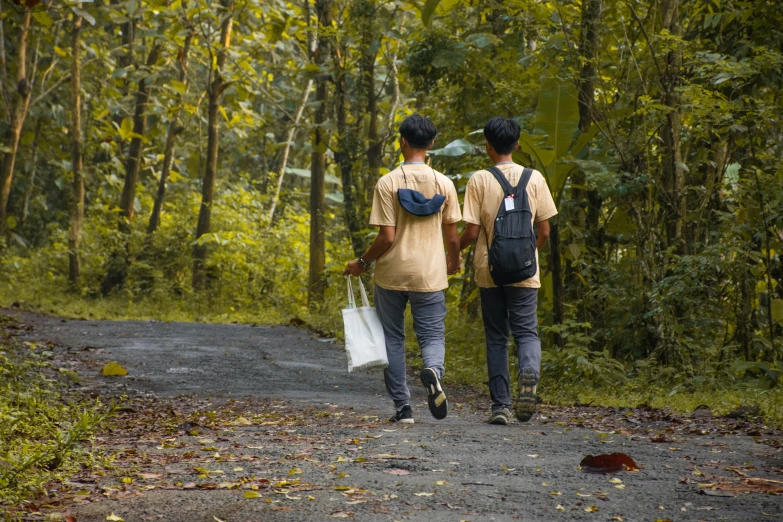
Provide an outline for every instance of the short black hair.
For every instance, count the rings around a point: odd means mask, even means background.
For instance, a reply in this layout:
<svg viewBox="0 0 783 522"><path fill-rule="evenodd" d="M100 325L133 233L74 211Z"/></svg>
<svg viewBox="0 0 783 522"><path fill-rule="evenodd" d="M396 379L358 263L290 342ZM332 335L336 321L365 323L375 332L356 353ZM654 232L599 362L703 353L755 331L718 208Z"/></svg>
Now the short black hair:
<svg viewBox="0 0 783 522"><path fill-rule="evenodd" d="M412 114L404 119L399 129L401 137L405 138L409 145L415 149L427 149L434 140L437 135L437 129L433 122L427 118L417 114Z"/></svg>
<svg viewBox="0 0 783 522"><path fill-rule="evenodd" d="M517 121L513 119L498 116L489 120L484 129L484 135L486 139L498 154L508 154L512 152L519 140L520 134L520 127Z"/></svg>

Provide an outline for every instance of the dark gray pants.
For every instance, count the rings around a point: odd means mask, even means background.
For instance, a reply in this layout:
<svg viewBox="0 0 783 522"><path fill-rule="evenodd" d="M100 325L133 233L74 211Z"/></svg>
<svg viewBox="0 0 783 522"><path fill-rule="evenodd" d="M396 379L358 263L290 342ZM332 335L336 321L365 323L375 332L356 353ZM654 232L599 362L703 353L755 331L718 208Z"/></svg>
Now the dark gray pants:
<svg viewBox="0 0 783 522"><path fill-rule="evenodd" d="M409 403L410 393L406 383L405 340L405 310L410 300L413 319L413 326L423 359L425 368L432 368L437 374L439 379L443 377L445 350L445 329L444 322L446 314L445 295L443 291L429 292L412 292L388 290L375 285L374 304L384 330L389 365L384 374L387 390L397 409Z"/></svg>
<svg viewBox="0 0 783 522"><path fill-rule="evenodd" d="M511 407L511 396L509 378L508 350L509 332L513 334L517 350L519 370L530 368L534 369L538 377L540 370L541 346L537 330L537 302L538 288L503 287L479 288L486 341L486 350L490 393L494 409L502 407Z"/></svg>

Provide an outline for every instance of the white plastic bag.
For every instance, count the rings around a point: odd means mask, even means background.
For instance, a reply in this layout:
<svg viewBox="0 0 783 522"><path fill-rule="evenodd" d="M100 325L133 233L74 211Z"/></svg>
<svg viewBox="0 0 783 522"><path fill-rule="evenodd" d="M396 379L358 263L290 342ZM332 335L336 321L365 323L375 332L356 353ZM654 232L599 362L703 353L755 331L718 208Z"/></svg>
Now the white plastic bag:
<svg viewBox="0 0 783 522"><path fill-rule="evenodd" d="M359 284L363 306L357 308L350 276L346 276L348 293L349 307L342 310L345 330L345 345L348 358L348 371L379 366L386 367L388 363L384 332L376 311L373 307L370 307L365 288L359 277Z"/></svg>

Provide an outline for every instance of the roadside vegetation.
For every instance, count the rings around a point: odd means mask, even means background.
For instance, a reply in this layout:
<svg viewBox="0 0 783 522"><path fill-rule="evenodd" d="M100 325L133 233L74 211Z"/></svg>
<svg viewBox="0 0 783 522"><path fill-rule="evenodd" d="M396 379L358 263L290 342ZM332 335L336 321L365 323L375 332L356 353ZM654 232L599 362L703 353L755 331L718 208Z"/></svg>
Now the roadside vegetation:
<svg viewBox="0 0 783 522"><path fill-rule="evenodd" d="M70 389L80 377L72 371L58 367L52 360L52 353L45 345L19 342L6 334L6 328L14 326L9 318L0 315L0 511L13 507L20 508L37 497L44 495L48 484L63 481L84 467L102 466L108 463L105 456L92 450L89 437L110 417L113 408Z"/></svg>

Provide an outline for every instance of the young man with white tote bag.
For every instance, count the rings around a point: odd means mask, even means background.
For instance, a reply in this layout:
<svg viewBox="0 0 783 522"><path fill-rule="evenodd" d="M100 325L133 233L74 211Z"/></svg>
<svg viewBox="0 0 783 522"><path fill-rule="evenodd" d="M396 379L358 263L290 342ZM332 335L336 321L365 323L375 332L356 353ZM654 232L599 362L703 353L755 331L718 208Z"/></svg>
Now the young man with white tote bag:
<svg viewBox="0 0 783 522"><path fill-rule="evenodd" d="M427 392L429 410L437 420L447 417L448 404L440 383L444 371L446 306L444 290L448 287L447 275L460 271L458 223L462 218L456 189L450 179L425 164L426 153L432 146L437 133L435 125L427 118L414 114L403 121L400 127L400 148L405 161L401 166L381 178L375 187L370 224L381 227L376 240L364 255L348 263L343 274L359 276L371 262L375 262L375 306L383 328L389 365L384 373L387 390L396 410L390 422L414 423L406 379L404 311L410 301L415 331L425 367L419 376ZM448 261L444 252L444 234L448 252Z"/></svg>

